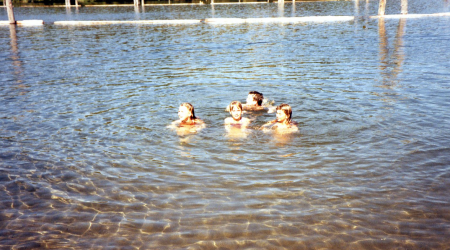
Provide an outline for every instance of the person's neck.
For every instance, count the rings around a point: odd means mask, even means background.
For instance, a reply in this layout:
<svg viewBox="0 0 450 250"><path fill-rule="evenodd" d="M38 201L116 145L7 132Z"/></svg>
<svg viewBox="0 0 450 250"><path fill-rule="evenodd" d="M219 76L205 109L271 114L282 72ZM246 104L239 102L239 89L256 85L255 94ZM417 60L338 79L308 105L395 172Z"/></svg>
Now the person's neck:
<svg viewBox="0 0 450 250"><path fill-rule="evenodd" d="M186 119L180 122L182 123L180 124L191 125L195 124L195 120L190 118L188 118Z"/></svg>

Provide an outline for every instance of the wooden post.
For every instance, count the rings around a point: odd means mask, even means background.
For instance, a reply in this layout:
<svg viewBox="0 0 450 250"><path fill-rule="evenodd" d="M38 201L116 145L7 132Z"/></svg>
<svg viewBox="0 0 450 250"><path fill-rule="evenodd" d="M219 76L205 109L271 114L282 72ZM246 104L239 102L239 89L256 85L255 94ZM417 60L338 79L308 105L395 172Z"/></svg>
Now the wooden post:
<svg viewBox="0 0 450 250"><path fill-rule="evenodd" d="M78 1L79 0L75 0L75 4L77 8L79 6Z"/></svg>
<svg viewBox="0 0 450 250"><path fill-rule="evenodd" d="M408 1L406 0L402 0L401 3L401 14L408 14L408 9L407 11L408 5Z"/></svg>
<svg viewBox="0 0 450 250"><path fill-rule="evenodd" d="M6 0L7 10L8 17L10 25L11 24L16 24L16 21L14 15L13 9L12 0Z"/></svg>
<svg viewBox="0 0 450 250"><path fill-rule="evenodd" d="M66 0L65 2L66 4L66 8L70 8L71 6L70 0Z"/></svg>
<svg viewBox="0 0 450 250"><path fill-rule="evenodd" d="M380 16L384 16L385 14L386 0L379 0L379 6L378 15Z"/></svg>
<svg viewBox="0 0 450 250"><path fill-rule="evenodd" d="M10 25L10 31L11 47L12 51L14 56L13 55L13 60L18 60L18 46L17 42L16 27L15 25Z"/></svg>

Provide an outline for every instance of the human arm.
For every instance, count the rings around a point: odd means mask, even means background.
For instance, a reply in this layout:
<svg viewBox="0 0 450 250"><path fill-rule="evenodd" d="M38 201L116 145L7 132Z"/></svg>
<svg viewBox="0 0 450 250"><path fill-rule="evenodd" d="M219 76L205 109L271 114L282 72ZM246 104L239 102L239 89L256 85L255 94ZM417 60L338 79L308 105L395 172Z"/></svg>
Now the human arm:
<svg viewBox="0 0 450 250"><path fill-rule="evenodd" d="M261 126L263 127L267 127L272 125L278 122L277 121L276 119L274 120L272 120Z"/></svg>
<svg viewBox="0 0 450 250"><path fill-rule="evenodd" d="M176 129L175 128L179 127L180 121L181 120L176 120L172 122L172 123L165 127L172 129Z"/></svg>
<svg viewBox="0 0 450 250"><path fill-rule="evenodd" d="M269 106L271 107L267 107L268 111L268 113L274 113L276 111L276 107L274 106Z"/></svg>

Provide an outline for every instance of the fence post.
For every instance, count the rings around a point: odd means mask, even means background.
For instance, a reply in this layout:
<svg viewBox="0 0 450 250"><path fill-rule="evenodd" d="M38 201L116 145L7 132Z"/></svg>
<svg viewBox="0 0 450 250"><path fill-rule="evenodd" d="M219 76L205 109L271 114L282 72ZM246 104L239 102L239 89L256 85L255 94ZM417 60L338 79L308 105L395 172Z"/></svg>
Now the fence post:
<svg viewBox="0 0 450 250"><path fill-rule="evenodd" d="M10 25L11 24L16 24L16 20L15 19L13 9L12 0L6 0L6 4L8 17Z"/></svg>
<svg viewBox="0 0 450 250"><path fill-rule="evenodd" d="M380 16L384 16L385 14L385 12L386 0L380 0L379 2L379 6L378 15Z"/></svg>
<svg viewBox="0 0 450 250"><path fill-rule="evenodd" d="M408 1L406 0L402 0L401 3L401 14L408 14L408 9L407 11L408 5Z"/></svg>

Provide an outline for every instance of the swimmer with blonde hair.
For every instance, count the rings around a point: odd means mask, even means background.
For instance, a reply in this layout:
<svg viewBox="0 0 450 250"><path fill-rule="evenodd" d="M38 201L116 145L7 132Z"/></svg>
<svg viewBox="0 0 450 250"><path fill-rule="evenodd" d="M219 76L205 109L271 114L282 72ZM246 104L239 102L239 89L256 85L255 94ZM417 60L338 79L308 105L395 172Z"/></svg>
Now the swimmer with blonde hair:
<svg viewBox="0 0 450 250"><path fill-rule="evenodd" d="M243 109L242 103L238 101L234 101L230 103L229 107L229 111L232 117L229 117L225 119L225 125L228 126L238 125L241 128L245 129L250 123L250 119L246 118L247 117L242 117Z"/></svg>
<svg viewBox="0 0 450 250"><path fill-rule="evenodd" d="M187 125L204 124L204 122L195 116L195 111L193 105L189 103L182 103L179 108L178 115L180 119L180 125Z"/></svg>
<svg viewBox="0 0 450 250"><path fill-rule="evenodd" d="M278 132L294 132L298 131L297 123L293 121L292 120L292 108L287 104L280 104L276 109L276 119L271 121L270 121L262 126L262 129L265 130L272 129L277 131Z"/></svg>
<svg viewBox="0 0 450 250"><path fill-rule="evenodd" d="M178 112L179 120L174 121L170 126L167 127L176 129L178 134L180 135L190 133L194 133L205 127L206 127L205 123L200 119L195 116L194 106L192 104L188 103L182 103L179 108Z"/></svg>

